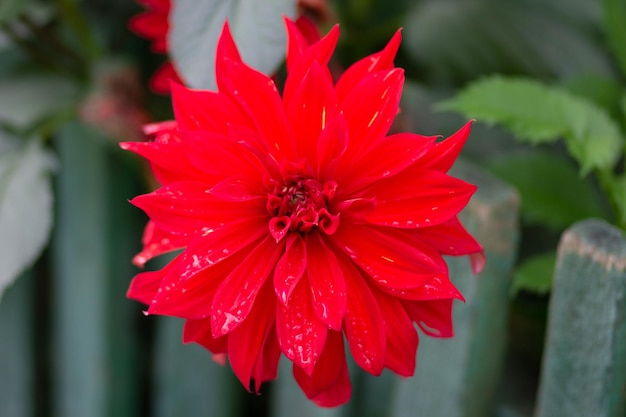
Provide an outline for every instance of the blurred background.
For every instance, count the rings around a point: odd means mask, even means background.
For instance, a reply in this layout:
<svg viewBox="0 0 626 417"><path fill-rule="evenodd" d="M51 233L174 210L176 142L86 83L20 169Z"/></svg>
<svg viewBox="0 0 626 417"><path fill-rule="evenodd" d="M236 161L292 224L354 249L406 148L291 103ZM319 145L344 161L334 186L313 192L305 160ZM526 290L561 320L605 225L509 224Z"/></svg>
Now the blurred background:
<svg viewBox="0 0 626 417"><path fill-rule="evenodd" d="M132 18L146 11L145 5L129 0L0 0L0 253L0 330L0 417L197 416L410 416L394 377L386 373L377 380L354 369L352 402L335 410L318 410L302 398L286 368L277 382L264 385L260 395L248 394L227 368L212 362L210 353L197 346L181 344L182 320L142 315L143 306L124 297L130 280L138 271L130 261L139 250L146 217L126 200L157 187L144 162L117 147L119 141L144 140L142 124L173 118L168 94L158 94L152 76L167 58L150 39L130 31ZM625 8L621 2L582 0L322 0L300 2L300 12L312 18L323 32L339 21L342 35L331 65L338 73L360 58L382 49L400 26L404 38L395 63L407 71L401 110L393 129L429 135L453 133L472 116L472 111L443 111L440 103L454 98L478 81L495 75L520 78L555 88L589 104L623 133L626 110L624 79L611 30L612 7ZM492 412L482 415L504 417L531 416L535 407L557 244L566 227L592 216L614 224L619 221L596 175L579 175L580 159L573 158L562 140L532 145L504 128L482 123L479 116L462 157L486 172L489 180L508 184L521 198L521 206L512 206L513 230L505 233L511 248L507 253L491 255L505 264L499 271L503 287L501 313L505 324L497 389L492 391ZM540 103L513 100L534 123L532 108ZM138 31L159 26L150 22ZM467 339L467 344L489 343ZM147 268L160 267L156 259Z"/></svg>

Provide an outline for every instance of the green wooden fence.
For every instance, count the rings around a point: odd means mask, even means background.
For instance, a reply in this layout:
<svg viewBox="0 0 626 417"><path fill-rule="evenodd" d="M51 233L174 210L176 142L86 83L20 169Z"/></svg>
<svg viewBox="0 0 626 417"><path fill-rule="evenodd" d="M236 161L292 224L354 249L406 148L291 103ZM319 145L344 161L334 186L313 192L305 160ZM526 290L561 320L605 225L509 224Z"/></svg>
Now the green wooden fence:
<svg viewBox="0 0 626 417"><path fill-rule="evenodd" d="M455 166L455 174L479 185L479 190L464 214L463 221L484 245L489 263L480 275L472 276L467 259L450 259L450 273L468 301L454 305L456 338L446 340L421 337L416 377L403 380L387 372L375 379L351 365L354 394L349 404L335 409L319 409L306 400L292 379L289 365L283 362L278 380L266 385L260 396L246 392L227 369L212 362L210 353L195 345L183 345L180 319L142 316L142 306L124 298L128 282L136 271L129 261L137 250L144 217L125 200L141 192L136 165L98 134L75 122L65 127L54 142L62 162L57 177L56 227L51 247L39 263L6 292L0 304L0 417L172 417L179 416L376 417L530 417L500 405L499 388L508 383L502 372L508 337L509 282L517 251L519 201L515 191L469 164ZM588 221L575 225L563 235L555 278L536 417L624 417L626 397L626 329L624 321L626 296L626 240L621 232L599 221Z"/></svg>

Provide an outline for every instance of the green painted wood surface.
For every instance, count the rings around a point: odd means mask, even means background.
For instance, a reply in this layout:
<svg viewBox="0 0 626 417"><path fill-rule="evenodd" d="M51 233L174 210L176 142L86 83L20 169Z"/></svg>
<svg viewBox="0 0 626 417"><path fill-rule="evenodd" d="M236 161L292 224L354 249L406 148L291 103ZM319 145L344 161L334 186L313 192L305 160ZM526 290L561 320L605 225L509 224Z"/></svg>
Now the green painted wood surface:
<svg viewBox="0 0 626 417"><path fill-rule="evenodd" d="M136 216L132 207L122 208L121 204L134 193L123 185L130 180L123 164L119 164L117 147L90 129L79 123L71 123L64 127L54 140L60 161L57 182L57 212L52 254L53 273L52 304L53 309L51 398L53 415L68 417L134 416L138 414L139 399L139 374L136 370L138 352L135 345L131 310L132 304L124 295L133 270L130 261L139 237L129 216Z"/></svg>
<svg viewBox="0 0 626 417"><path fill-rule="evenodd" d="M35 366L34 359L34 332L33 327L34 291L33 291L35 275L31 270L21 276L12 286L7 289L0 301L0 416L13 417L30 417L34 415L35 404L34 385Z"/></svg>
<svg viewBox="0 0 626 417"><path fill-rule="evenodd" d="M626 412L626 239L621 231L600 220L587 220L576 224L566 231L561 239L550 304L550 312L537 407L535 415L539 417L623 417Z"/></svg>
<svg viewBox="0 0 626 417"><path fill-rule="evenodd" d="M224 366L219 365L212 360L212 354L197 344L183 345L182 340L182 320L170 317L156 317L157 322L156 331L153 374L153 389L151 398L154 417L175 417L186 416L201 417L240 416L242 403L245 399L245 390L233 375L228 365Z"/></svg>
<svg viewBox="0 0 626 417"><path fill-rule="evenodd" d="M519 199L515 190L472 165L460 162L455 167L452 174L477 185L479 189L461 217L465 226L484 246L487 258L487 263L482 273L477 276L472 275L467 258L448 258L451 279L466 298L466 303L455 302L453 314L455 326L455 337L450 339L433 339L420 333L416 372L414 377L396 382L390 416L396 417L485 417L493 414L503 364L507 335L508 290L518 241L518 221Z"/></svg>

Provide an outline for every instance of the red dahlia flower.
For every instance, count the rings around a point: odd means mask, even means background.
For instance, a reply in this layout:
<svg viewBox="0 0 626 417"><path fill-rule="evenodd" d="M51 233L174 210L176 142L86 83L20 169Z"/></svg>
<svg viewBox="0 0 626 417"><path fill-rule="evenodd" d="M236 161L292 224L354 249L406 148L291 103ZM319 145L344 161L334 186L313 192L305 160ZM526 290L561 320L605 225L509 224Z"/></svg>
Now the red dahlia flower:
<svg viewBox="0 0 626 417"><path fill-rule="evenodd" d="M444 255L481 254L481 247L456 218L477 187L447 175L469 133L469 124L446 140L409 133L386 136L398 109L404 78L403 71L392 64L401 39L398 31L384 50L353 64L334 85L326 65L340 36L338 26L310 48L294 23L288 20L287 80L281 97L272 79L243 63L226 24L218 44L216 66L218 91L195 91L173 84L172 93L175 121L149 127L156 136L155 142L125 143L121 146L147 158L163 187L131 201L151 217L144 236L144 249L134 260L140 265L160 253L183 249L163 270L137 274L127 295L149 305L148 312L185 318L184 341L199 343L215 354L226 355L235 374L247 388L275 378L281 352L293 363L293 375L305 394L320 406L337 406L349 400L351 388L344 350L344 336L356 364L376 376L386 367L404 377L414 373L418 337L414 322L429 336L452 336L451 301L463 298L450 281Z"/></svg>

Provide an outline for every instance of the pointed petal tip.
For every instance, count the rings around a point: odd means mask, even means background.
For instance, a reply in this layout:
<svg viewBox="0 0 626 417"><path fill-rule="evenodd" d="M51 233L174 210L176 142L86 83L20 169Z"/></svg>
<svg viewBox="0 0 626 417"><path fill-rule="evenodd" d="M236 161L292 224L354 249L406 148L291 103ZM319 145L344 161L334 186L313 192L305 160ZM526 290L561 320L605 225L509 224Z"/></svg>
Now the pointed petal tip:
<svg viewBox="0 0 626 417"><path fill-rule="evenodd" d="M482 251L476 253L470 254L470 261L473 275L478 275L483 269L486 263L487 259L484 250L480 250Z"/></svg>

